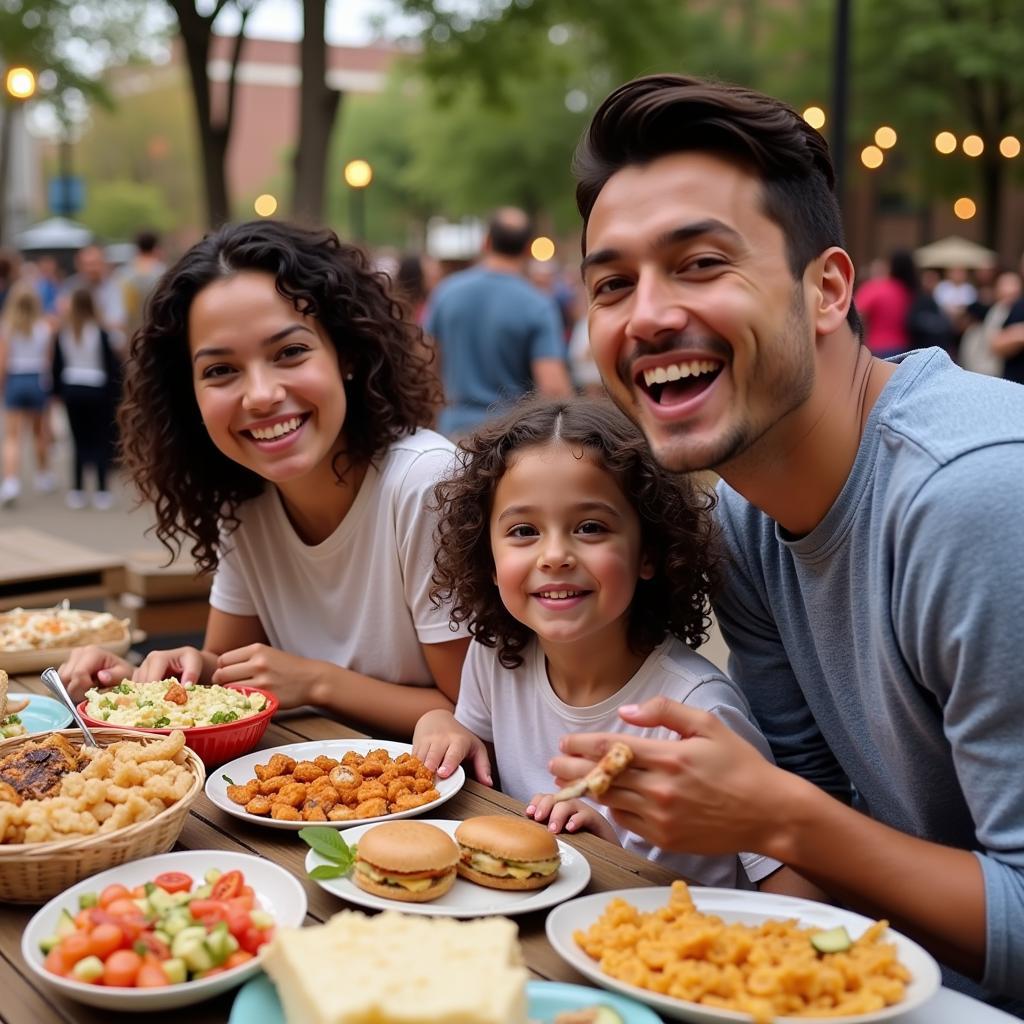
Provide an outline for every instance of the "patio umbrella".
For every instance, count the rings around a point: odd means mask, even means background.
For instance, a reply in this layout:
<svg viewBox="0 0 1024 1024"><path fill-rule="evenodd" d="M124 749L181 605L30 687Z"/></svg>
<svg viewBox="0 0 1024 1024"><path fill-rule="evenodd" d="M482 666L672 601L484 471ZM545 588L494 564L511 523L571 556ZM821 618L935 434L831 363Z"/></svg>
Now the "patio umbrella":
<svg viewBox="0 0 1024 1024"><path fill-rule="evenodd" d="M924 268L947 269L957 267L972 269L986 268L994 266L998 259L997 253L959 236L950 236L915 250L914 259L917 265Z"/></svg>

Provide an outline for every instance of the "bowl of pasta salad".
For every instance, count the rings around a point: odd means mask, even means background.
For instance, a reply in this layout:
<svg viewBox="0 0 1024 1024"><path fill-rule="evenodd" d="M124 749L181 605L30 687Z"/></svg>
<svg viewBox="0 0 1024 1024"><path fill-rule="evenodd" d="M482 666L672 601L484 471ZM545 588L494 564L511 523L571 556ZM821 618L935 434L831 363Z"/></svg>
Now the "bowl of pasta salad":
<svg viewBox="0 0 1024 1024"><path fill-rule="evenodd" d="M78 709L88 724L164 735L178 728L184 732L187 745L194 750L208 768L217 766L248 752L259 743L280 703L270 691L237 684L221 685L180 684L176 677L147 683L125 680L112 688L88 690Z"/></svg>

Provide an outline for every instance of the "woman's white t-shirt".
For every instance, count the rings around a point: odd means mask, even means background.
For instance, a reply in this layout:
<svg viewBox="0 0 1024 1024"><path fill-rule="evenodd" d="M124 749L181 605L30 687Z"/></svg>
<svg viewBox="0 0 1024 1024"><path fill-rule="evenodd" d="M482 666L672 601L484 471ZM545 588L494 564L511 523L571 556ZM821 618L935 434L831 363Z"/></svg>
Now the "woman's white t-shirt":
<svg viewBox="0 0 1024 1024"><path fill-rule="evenodd" d="M769 745L755 724L743 694L715 666L674 637L668 637L648 657L632 678L613 696L595 706L575 707L564 703L551 688L543 652L536 639L523 650L523 664L517 669L505 669L499 662L496 650L473 641L463 667L460 692L455 714L458 721L483 740L493 743L502 792L526 803L536 794L553 791L553 779L547 771L548 760L557 755L559 738L567 733L610 732L638 735L646 738L678 740L678 734L664 728L642 729L626 724L616 713L623 704L637 704L659 695L711 712L771 761ZM756 854L709 856L670 852L659 849L611 820L608 808L595 804L596 809L610 821L625 849L652 860L699 884L746 889L781 866L776 860Z"/></svg>
<svg viewBox="0 0 1024 1024"><path fill-rule="evenodd" d="M387 682L425 686L434 684L420 645L441 643L466 635L466 629L450 630L447 606L435 607L428 597L434 550L433 486L454 469L454 446L442 436L430 430L420 430L393 443L368 470L354 503L333 534L320 544L306 545L291 526L276 488L271 487L239 508L240 526L226 538L213 583L209 604L224 613L258 617L272 647L305 657L327 661Z"/></svg>

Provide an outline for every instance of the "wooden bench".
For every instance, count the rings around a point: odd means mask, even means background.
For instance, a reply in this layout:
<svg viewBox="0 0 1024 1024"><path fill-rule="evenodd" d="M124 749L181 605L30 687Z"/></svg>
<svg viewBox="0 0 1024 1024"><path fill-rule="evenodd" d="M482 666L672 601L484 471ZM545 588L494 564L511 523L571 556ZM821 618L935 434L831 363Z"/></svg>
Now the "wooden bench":
<svg viewBox="0 0 1024 1024"><path fill-rule="evenodd" d="M168 565L166 551L154 549L132 552L127 556L121 592L108 603L108 610L121 617L129 617L133 629L142 630L151 638L163 635L202 634L205 630L209 607L208 602L211 580L209 575L197 577L191 559L184 555Z"/></svg>

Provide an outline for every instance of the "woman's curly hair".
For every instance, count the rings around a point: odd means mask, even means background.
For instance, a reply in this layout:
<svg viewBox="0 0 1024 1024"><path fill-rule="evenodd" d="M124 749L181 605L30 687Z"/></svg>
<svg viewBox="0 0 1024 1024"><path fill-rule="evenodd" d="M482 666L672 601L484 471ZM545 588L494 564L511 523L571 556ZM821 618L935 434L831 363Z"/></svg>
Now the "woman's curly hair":
<svg viewBox="0 0 1024 1024"><path fill-rule="evenodd" d="M690 477L670 474L657 465L640 430L607 399L554 400L534 398L523 401L507 416L488 424L460 443L458 472L435 486L436 509L439 513L431 595L436 604L450 603L452 625L468 622L471 635L486 646L497 648L500 663L507 668L517 668L534 633L507 612L493 579L495 568L490 543L490 520L495 490L515 452L558 442L591 454L616 480L639 517L643 550L655 569L651 580L639 579L630 609L628 635L631 650L647 654L670 632L694 649L707 639L710 597L718 579L717 535L710 512L716 502L712 490L697 486Z"/></svg>
<svg viewBox="0 0 1024 1024"><path fill-rule="evenodd" d="M200 571L211 572L217 565L220 527L237 528L239 505L263 491L264 479L221 453L206 432L195 397L188 337L188 317L193 300L207 285L245 271L264 272L274 276L277 290L302 314L315 317L332 341L341 363L354 377L346 382L345 455L354 463L369 462L396 439L432 422L440 398L421 330L406 319L384 275L375 272L362 249L343 243L333 231L262 220L222 227L192 247L160 280L149 302L145 322L133 338L125 368L125 397L118 414L124 463L143 497L156 506L156 536L175 557L188 537L194 542L190 550Z"/></svg>

